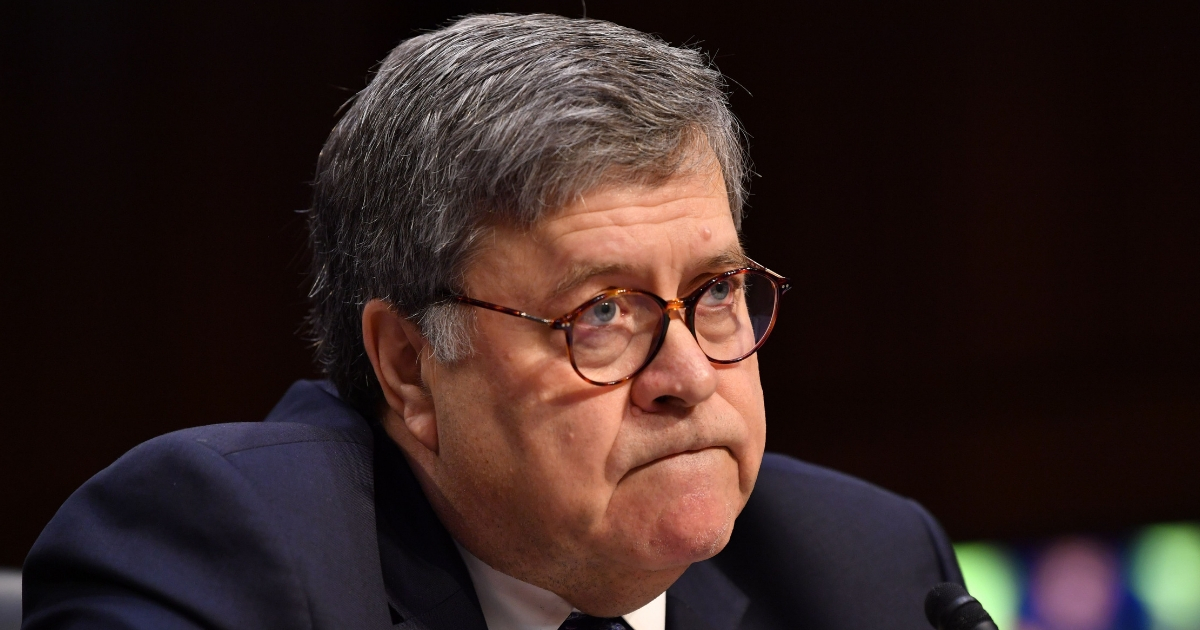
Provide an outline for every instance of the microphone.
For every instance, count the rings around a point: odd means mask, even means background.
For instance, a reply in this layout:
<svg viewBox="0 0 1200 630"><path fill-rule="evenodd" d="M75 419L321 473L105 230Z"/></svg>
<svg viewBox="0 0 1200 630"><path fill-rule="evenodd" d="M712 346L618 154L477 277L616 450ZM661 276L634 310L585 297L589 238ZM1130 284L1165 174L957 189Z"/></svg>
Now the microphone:
<svg viewBox="0 0 1200 630"><path fill-rule="evenodd" d="M993 620L978 601L967 592L962 585L947 582L938 584L930 590L925 599L924 608L926 617L932 626L938 630L998 630Z"/></svg>

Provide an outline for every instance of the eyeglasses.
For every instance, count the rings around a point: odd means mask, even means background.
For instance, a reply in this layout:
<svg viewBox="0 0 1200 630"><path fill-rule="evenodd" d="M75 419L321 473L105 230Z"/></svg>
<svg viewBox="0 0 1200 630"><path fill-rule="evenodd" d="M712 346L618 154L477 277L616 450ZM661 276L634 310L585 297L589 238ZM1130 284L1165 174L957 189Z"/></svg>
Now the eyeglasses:
<svg viewBox="0 0 1200 630"><path fill-rule="evenodd" d="M687 296L668 301L650 292L627 289L608 289L557 319L545 319L514 309L460 295L452 296L458 302L530 320L565 332L568 357L577 374L590 383L601 386L614 385L631 379L652 362L664 342L672 311L683 310L683 320L710 362L718 364L732 364L748 358L764 344L776 321L780 297L791 288L789 280L761 266L753 266L726 271L711 278Z"/></svg>

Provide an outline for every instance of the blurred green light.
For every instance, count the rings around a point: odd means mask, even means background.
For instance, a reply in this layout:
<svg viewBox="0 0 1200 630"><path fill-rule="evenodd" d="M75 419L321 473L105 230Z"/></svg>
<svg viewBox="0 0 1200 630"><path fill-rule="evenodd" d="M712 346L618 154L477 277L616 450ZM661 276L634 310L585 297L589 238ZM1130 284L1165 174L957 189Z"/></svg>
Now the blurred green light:
<svg viewBox="0 0 1200 630"><path fill-rule="evenodd" d="M1019 574L1015 562L1009 553L999 546L987 543L958 543L954 547L968 591L981 603L991 616L1000 630L1017 630L1021 601L1021 591Z"/></svg>
<svg viewBox="0 0 1200 630"><path fill-rule="evenodd" d="M1200 630L1200 526L1192 524L1165 524L1146 528L1136 538L1131 549L1130 578L1132 589L1144 605L1156 628L1176 630Z"/></svg>

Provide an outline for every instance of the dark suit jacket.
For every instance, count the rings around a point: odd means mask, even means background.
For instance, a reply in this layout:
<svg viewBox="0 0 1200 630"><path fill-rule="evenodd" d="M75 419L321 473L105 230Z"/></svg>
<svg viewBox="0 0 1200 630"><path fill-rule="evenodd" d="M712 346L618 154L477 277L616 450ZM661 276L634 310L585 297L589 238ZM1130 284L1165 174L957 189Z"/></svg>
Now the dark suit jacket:
<svg viewBox="0 0 1200 630"><path fill-rule="evenodd" d="M24 577L25 628L266 629L486 629L470 578L448 534L437 519L396 446L320 382L298 382L263 422L206 426L164 435L135 448L72 495L42 533L26 561ZM781 456L767 455L754 492L726 549L713 559L693 565L667 592L668 629L794 628L820 630L925 629L921 602L928 588L939 581L962 581L953 553L937 523L917 504L852 478Z"/></svg>

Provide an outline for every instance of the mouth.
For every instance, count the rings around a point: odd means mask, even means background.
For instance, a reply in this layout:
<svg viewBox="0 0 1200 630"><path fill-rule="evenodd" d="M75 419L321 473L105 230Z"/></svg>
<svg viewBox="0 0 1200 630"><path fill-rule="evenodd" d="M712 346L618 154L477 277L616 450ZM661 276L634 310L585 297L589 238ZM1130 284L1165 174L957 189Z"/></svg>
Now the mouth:
<svg viewBox="0 0 1200 630"><path fill-rule="evenodd" d="M728 447L722 446L708 446L697 448L677 451L665 454L633 468L628 471L626 476L630 476L635 474L640 471L656 465L665 463L675 460L683 459L713 450L724 450L732 458L732 453Z"/></svg>

